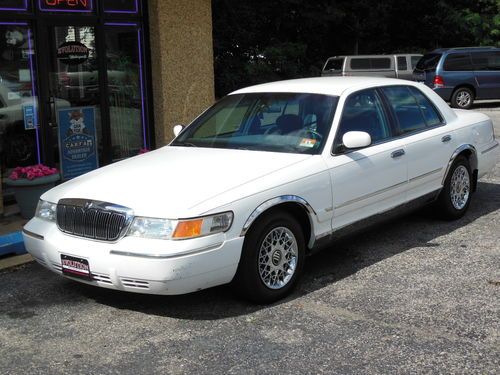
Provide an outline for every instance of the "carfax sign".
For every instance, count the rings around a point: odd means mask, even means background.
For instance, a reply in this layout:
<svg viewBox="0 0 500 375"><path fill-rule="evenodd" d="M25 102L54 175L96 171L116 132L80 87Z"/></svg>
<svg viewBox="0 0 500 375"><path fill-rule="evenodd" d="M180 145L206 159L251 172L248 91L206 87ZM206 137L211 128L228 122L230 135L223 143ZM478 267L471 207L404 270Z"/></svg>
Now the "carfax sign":
<svg viewBox="0 0 500 375"><path fill-rule="evenodd" d="M92 107L73 107L73 108L58 109L58 118L60 157L62 176L63 179L70 179L98 168L96 131L95 124L95 109Z"/></svg>

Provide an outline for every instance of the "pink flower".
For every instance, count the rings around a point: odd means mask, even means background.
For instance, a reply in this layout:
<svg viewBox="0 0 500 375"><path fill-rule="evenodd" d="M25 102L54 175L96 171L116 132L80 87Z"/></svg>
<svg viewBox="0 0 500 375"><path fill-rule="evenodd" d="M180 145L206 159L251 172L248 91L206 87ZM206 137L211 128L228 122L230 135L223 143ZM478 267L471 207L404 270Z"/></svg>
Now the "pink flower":
<svg viewBox="0 0 500 375"><path fill-rule="evenodd" d="M9 178L13 180L22 179L27 179L32 180L36 178L53 175L58 173L57 169L46 166L42 164L39 164L31 166L23 167L18 167L14 168L9 176Z"/></svg>
<svg viewBox="0 0 500 375"><path fill-rule="evenodd" d="M143 154L149 152L150 150L146 148L142 148L139 150L139 154Z"/></svg>

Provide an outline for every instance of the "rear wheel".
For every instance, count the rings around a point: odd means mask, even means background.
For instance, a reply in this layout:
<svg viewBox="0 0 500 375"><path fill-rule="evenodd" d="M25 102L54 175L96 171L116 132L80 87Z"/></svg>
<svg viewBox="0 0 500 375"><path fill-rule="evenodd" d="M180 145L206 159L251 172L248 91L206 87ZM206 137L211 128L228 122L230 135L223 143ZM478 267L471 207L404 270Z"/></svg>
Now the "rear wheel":
<svg viewBox="0 0 500 375"><path fill-rule="evenodd" d="M466 212L470 204L472 193L472 175L470 165L467 159L463 156L459 156L452 165L447 176L442 190L438 199L437 204L440 213L443 218L453 220L462 217Z"/></svg>
<svg viewBox="0 0 500 375"><path fill-rule="evenodd" d="M451 106L455 108L466 109L470 109L472 106L474 99L474 94L471 89L465 87L461 87L457 89L456 89L452 96L451 101Z"/></svg>
<svg viewBox="0 0 500 375"><path fill-rule="evenodd" d="M246 298L258 303L270 303L285 297L293 290L302 271L305 254L305 245L303 233L300 224L290 215L282 211L275 211L261 219L251 227L246 236L235 282L238 289Z"/></svg>

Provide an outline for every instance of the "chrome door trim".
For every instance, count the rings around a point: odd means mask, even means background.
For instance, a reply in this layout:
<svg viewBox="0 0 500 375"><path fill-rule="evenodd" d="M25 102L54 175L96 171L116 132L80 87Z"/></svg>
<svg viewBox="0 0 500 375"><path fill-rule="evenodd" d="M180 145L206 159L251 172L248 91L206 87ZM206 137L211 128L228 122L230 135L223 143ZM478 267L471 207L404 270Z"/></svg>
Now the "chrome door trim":
<svg viewBox="0 0 500 375"><path fill-rule="evenodd" d="M416 180L421 179L436 173L440 172L443 168L443 167L436 169L432 171L419 175L410 179L409 182L412 182Z"/></svg>
<svg viewBox="0 0 500 375"><path fill-rule="evenodd" d="M481 152L481 154L484 154L491 151L500 145L499 144L498 141L495 145Z"/></svg>
<svg viewBox="0 0 500 375"><path fill-rule="evenodd" d="M354 203L367 199L372 197L386 192L390 190L406 184L409 182L405 180L399 183L390 186L362 196L353 199L343 203L335 207L335 209L339 209Z"/></svg>

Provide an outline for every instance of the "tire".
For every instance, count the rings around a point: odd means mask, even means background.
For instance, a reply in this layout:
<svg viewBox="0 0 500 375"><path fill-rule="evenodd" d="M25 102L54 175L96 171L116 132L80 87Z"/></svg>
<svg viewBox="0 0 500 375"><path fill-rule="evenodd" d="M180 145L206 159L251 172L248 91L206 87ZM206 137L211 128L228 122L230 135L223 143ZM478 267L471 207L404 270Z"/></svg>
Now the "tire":
<svg viewBox="0 0 500 375"><path fill-rule="evenodd" d="M258 220L250 229L246 235L243 247L242 253L234 283L238 293L250 301L261 304L271 303L287 296L296 285L303 268L305 257L305 244L303 232L301 226L294 218L284 211L275 211ZM273 237L282 241L288 239L285 244L273 241Z"/></svg>
<svg viewBox="0 0 500 375"><path fill-rule="evenodd" d="M465 87L461 87L456 89L453 93L451 100L451 105L453 108L468 109L472 107L474 100L474 94L472 90Z"/></svg>
<svg viewBox="0 0 500 375"><path fill-rule="evenodd" d="M466 212L469 206L472 197L473 175L468 160L463 156L459 156L453 163L446 177L443 188L438 198L437 203L438 212L441 217L448 220L455 220L461 218Z"/></svg>

